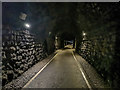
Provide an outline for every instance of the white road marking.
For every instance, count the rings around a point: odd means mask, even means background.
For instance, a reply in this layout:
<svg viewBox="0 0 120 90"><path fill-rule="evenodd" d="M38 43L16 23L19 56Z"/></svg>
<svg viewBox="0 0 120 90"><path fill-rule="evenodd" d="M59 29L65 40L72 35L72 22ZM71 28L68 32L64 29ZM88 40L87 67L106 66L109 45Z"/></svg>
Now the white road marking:
<svg viewBox="0 0 120 90"><path fill-rule="evenodd" d="M92 88L89 83L83 71L82 67L77 60L73 52L72 53L72 54L79 68L80 72L81 72L84 79L89 89L92 90Z"/></svg>
<svg viewBox="0 0 120 90"><path fill-rule="evenodd" d="M27 84L22 88L26 88L37 76L49 65L57 55L57 53L47 64L43 67L42 68L31 80L27 82Z"/></svg>

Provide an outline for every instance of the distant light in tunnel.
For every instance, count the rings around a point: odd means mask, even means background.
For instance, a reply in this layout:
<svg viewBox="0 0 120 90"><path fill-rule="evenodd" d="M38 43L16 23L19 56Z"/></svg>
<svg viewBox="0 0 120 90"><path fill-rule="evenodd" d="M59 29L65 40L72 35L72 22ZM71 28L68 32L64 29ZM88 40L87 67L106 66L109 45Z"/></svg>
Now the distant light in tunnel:
<svg viewBox="0 0 120 90"><path fill-rule="evenodd" d="M86 40L86 33L83 31L82 30L83 40Z"/></svg>
<svg viewBox="0 0 120 90"><path fill-rule="evenodd" d="M51 35L51 32L49 32L49 35Z"/></svg>
<svg viewBox="0 0 120 90"><path fill-rule="evenodd" d="M57 40L58 38L56 35L55 39Z"/></svg>
<svg viewBox="0 0 120 90"><path fill-rule="evenodd" d="M25 24L26 28L30 28L30 24L27 23Z"/></svg>
<svg viewBox="0 0 120 90"><path fill-rule="evenodd" d="M83 33L83 36L87 35L85 34L87 33Z"/></svg>

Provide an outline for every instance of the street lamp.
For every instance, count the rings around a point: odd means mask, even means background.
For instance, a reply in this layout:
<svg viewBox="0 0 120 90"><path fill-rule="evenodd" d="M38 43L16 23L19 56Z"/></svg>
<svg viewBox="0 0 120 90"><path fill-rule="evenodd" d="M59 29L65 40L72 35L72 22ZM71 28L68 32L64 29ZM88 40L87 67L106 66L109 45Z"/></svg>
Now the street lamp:
<svg viewBox="0 0 120 90"><path fill-rule="evenodd" d="M85 36L87 34L83 32L83 36Z"/></svg>
<svg viewBox="0 0 120 90"><path fill-rule="evenodd" d="M86 40L86 34L83 30L83 34L82 32L83 36L83 40Z"/></svg>
<svg viewBox="0 0 120 90"><path fill-rule="evenodd" d="M30 24L26 23L25 26L26 28L30 28Z"/></svg>

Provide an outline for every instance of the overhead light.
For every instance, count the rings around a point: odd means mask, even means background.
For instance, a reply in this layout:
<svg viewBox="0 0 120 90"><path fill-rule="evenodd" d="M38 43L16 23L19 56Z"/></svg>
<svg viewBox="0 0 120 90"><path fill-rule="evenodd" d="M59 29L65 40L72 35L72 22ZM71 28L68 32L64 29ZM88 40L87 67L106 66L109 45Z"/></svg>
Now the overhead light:
<svg viewBox="0 0 120 90"><path fill-rule="evenodd" d="M87 33L83 33L83 36L87 35L85 34Z"/></svg>
<svg viewBox="0 0 120 90"><path fill-rule="evenodd" d="M30 24L27 23L25 24L26 28L30 28Z"/></svg>

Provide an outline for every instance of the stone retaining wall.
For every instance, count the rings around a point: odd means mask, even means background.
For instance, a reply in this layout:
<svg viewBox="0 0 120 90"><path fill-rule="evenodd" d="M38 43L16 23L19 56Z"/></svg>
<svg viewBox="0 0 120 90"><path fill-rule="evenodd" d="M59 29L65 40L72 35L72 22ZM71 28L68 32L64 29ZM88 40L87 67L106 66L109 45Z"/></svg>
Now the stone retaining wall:
<svg viewBox="0 0 120 90"><path fill-rule="evenodd" d="M114 59L115 53L115 48L116 36L115 32L109 32L105 33L101 35L91 36L93 37L82 41L82 44L79 50L79 54L91 64L98 72L104 79L106 81L112 86L114 82L113 80L117 77L114 76L115 73L113 72L114 70L113 71L114 65L113 67L113 62L115 62L115 57Z"/></svg>
<svg viewBox="0 0 120 90"><path fill-rule="evenodd" d="M36 63L46 57L46 56L43 45L40 43L36 43L34 39L35 37L35 35L33 35L27 30L22 30L18 31L12 30L3 30L2 37L2 82L3 86L14 79L15 79L19 76L24 72L34 65Z"/></svg>

